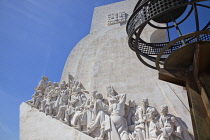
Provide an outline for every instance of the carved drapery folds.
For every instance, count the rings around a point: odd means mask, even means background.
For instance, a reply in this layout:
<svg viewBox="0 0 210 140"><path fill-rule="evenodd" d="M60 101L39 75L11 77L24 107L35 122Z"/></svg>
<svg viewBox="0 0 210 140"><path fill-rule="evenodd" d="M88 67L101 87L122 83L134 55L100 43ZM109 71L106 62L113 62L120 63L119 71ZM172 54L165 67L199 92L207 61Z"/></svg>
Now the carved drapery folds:
<svg viewBox="0 0 210 140"><path fill-rule="evenodd" d="M64 81L60 83L48 81L48 77L42 77L42 79L34 90L34 93L31 100L26 102L33 107L34 107L60 121L78 130L99 140L184 140L192 140L193 136L188 132L186 124L179 118L169 113L167 105L162 105L159 113L156 108L149 106L149 102L147 98L143 99L141 105L137 105L134 100L130 100L126 105L126 94L118 94L112 86L107 87L107 97L105 98L101 93L96 90L90 92L84 88L80 82L76 80L70 75L68 83Z"/></svg>

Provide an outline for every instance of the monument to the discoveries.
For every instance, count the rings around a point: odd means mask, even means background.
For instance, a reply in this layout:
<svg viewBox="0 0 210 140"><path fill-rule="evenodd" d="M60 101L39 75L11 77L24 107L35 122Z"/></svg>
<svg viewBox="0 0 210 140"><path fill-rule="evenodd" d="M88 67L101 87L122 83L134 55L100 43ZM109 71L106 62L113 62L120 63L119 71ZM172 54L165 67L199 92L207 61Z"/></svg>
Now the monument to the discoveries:
<svg viewBox="0 0 210 140"><path fill-rule="evenodd" d="M157 72L146 67L138 61L132 50L128 49L126 29L126 22L131 14L137 0L128 0L111 4L95 8L90 33L77 44L69 55L64 68L60 83L51 83L45 76L39 83L31 100L21 104L20 111L20 139L76 139L80 140L87 139L109 139L113 140L124 139L142 140L147 139L151 139L169 140L173 139L177 140L182 139L191 140L193 133L187 95L186 91L181 87L158 80L157 76ZM148 26L141 37L147 39L147 42L157 42L165 40L165 32L152 29Z"/></svg>

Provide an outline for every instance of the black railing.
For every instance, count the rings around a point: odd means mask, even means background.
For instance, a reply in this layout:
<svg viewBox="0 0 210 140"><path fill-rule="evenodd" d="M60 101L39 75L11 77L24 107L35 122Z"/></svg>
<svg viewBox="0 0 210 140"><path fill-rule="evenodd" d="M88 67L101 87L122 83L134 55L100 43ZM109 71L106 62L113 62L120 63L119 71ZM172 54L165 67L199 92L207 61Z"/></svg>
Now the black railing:
<svg viewBox="0 0 210 140"><path fill-rule="evenodd" d="M139 1L135 7L134 11L129 20L127 24L126 30L129 37L129 39L128 43L130 48L134 51L135 51L138 57L145 65L146 62L140 57L143 56L151 61L155 61L156 57L160 52L164 46L165 46L170 42L156 43L149 43L140 38L140 36L146 25L152 25L151 20L152 20L156 21L160 23L175 22L174 25L166 27L157 27L154 25L153 27L160 29L166 29L170 28L175 27L179 29L178 26L180 24L187 19L192 12L193 10L193 6L195 6L196 2L200 2L205 0L141 0L143 1ZM170 54L177 49L185 44L187 44L191 43L195 41L195 38L191 37L184 40L180 40L164 51L164 54ZM192 5L188 13L180 22L176 23L175 19L179 18L185 11L188 5ZM207 37L203 37L202 41L209 41L209 35L205 36ZM147 66L156 69L155 67L148 64ZM204 30L208 30L210 26L207 26ZM161 58L160 61L164 61L165 58ZM169 18L169 17L173 17L174 18Z"/></svg>

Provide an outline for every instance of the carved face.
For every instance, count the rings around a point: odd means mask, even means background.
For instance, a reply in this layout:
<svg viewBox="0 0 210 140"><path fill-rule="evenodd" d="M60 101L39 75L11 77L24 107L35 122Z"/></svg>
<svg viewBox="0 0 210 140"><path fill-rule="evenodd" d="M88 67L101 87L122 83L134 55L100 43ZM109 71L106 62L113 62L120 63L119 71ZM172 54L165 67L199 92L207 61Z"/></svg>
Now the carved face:
<svg viewBox="0 0 210 140"><path fill-rule="evenodd" d="M114 88L110 86L108 87L107 88L107 92L109 95L113 95L114 97L115 94L113 89Z"/></svg>
<svg viewBox="0 0 210 140"><path fill-rule="evenodd" d="M116 103L118 103L118 100L116 96L111 96L110 99L111 104Z"/></svg>
<svg viewBox="0 0 210 140"><path fill-rule="evenodd" d="M73 92L76 92L76 88L75 85L72 89Z"/></svg>
<svg viewBox="0 0 210 140"><path fill-rule="evenodd" d="M65 90L65 94L68 95L69 93L69 91L67 90Z"/></svg>
<svg viewBox="0 0 210 140"><path fill-rule="evenodd" d="M93 91L92 92L92 97L95 98L96 98L96 95L97 91L95 90Z"/></svg>
<svg viewBox="0 0 210 140"><path fill-rule="evenodd" d="M42 96L42 93L40 91L39 96Z"/></svg>
<svg viewBox="0 0 210 140"><path fill-rule="evenodd" d="M107 92L110 93L112 92L112 88L111 87L107 87Z"/></svg>
<svg viewBox="0 0 210 140"><path fill-rule="evenodd" d="M61 90L62 89L66 87L65 86L62 82L60 85Z"/></svg>
<svg viewBox="0 0 210 140"><path fill-rule="evenodd" d="M96 93L96 99L102 99L103 97L104 96L100 93Z"/></svg>
<svg viewBox="0 0 210 140"><path fill-rule="evenodd" d="M148 100L149 99L144 98L146 99L142 99L142 105L144 106L148 106L149 105Z"/></svg>
<svg viewBox="0 0 210 140"><path fill-rule="evenodd" d="M82 94L81 96L82 102L85 102L87 99L85 95L86 94Z"/></svg>
<svg viewBox="0 0 210 140"><path fill-rule="evenodd" d="M165 114L164 115L168 113L168 106L164 105L162 105L160 109L161 114Z"/></svg>
<svg viewBox="0 0 210 140"><path fill-rule="evenodd" d="M47 85L50 86L52 86L52 82L50 80Z"/></svg>
<svg viewBox="0 0 210 140"><path fill-rule="evenodd" d="M129 107L135 107L136 105L134 100L130 100L129 103Z"/></svg>
<svg viewBox="0 0 210 140"><path fill-rule="evenodd" d="M81 92L81 88L78 87L76 90L78 93Z"/></svg>
<svg viewBox="0 0 210 140"><path fill-rule="evenodd" d="M53 83L54 87L58 87L59 86L57 82L55 82Z"/></svg>
<svg viewBox="0 0 210 140"><path fill-rule="evenodd" d="M76 107L75 110L78 111L80 110L80 107Z"/></svg>
<svg viewBox="0 0 210 140"><path fill-rule="evenodd" d="M59 88L57 86L55 89L55 92L58 92L59 90Z"/></svg>
<svg viewBox="0 0 210 140"><path fill-rule="evenodd" d="M158 114L157 110L155 108L151 108L147 114L148 121L154 120L155 118Z"/></svg>

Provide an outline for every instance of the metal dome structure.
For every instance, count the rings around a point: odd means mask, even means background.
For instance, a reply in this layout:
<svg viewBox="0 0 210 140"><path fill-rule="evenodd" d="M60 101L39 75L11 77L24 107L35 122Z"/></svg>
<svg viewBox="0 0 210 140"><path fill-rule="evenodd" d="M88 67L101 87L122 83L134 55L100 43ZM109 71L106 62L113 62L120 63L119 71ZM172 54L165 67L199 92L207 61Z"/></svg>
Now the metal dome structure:
<svg viewBox="0 0 210 140"><path fill-rule="evenodd" d="M205 0L139 0L134 9L133 13L129 19L127 25L126 30L129 37L128 43L130 48L135 52L138 58L142 63L151 68L159 71L159 79L172 83L183 86L186 88L190 105L192 121L195 135L195 139L202 140L206 140L210 139L210 73L210 10L209 12L210 6L206 4ZM168 41L156 43L157 42L147 42L140 37L146 26L149 26L161 30L165 30L168 38ZM191 18L191 25L195 27L190 31L184 34L180 27L189 28L193 28L185 23ZM202 21L199 11L202 9L208 10L209 16L205 17L206 21ZM177 37L171 34L172 31L177 33ZM165 26L157 26L162 23ZM193 23L192 21L193 16Z"/></svg>
<svg viewBox="0 0 210 140"><path fill-rule="evenodd" d="M199 41L210 41L209 31L210 27L210 22L206 23L205 27L199 28L199 17L197 10L197 6L205 8L210 8L210 6L205 5L196 3L205 0L140 0L134 9L134 11L129 20L127 24L126 30L129 37L129 46L132 50L136 52L136 54L141 62L153 69L159 69L155 66L151 65L142 59L142 56L151 61L155 62L158 55L165 46L169 44L170 40L168 42L156 43L152 43L146 42L139 37L147 24L154 28L160 29L164 29L168 30L175 27L178 33L181 38L174 42L171 46L164 50L163 54L170 54L182 46L191 43ZM196 31L191 36L183 37L183 36L178 26L183 23L191 14L195 14L195 19ZM150 22L153 21L160 23L166 23L167 26L163 27L159 27ZM184 12L187 13L180 21L176 21ZM161 58L158 62L163 62L166 58ZM195 38L195 34L200 35L199 39ZM174 25L168 26L171 21ZM188 10L187 7L191 7ZM199 31L205 31L203 32L197 32ZM168 34L168 35L170 39L170 35Z"/></svg>

